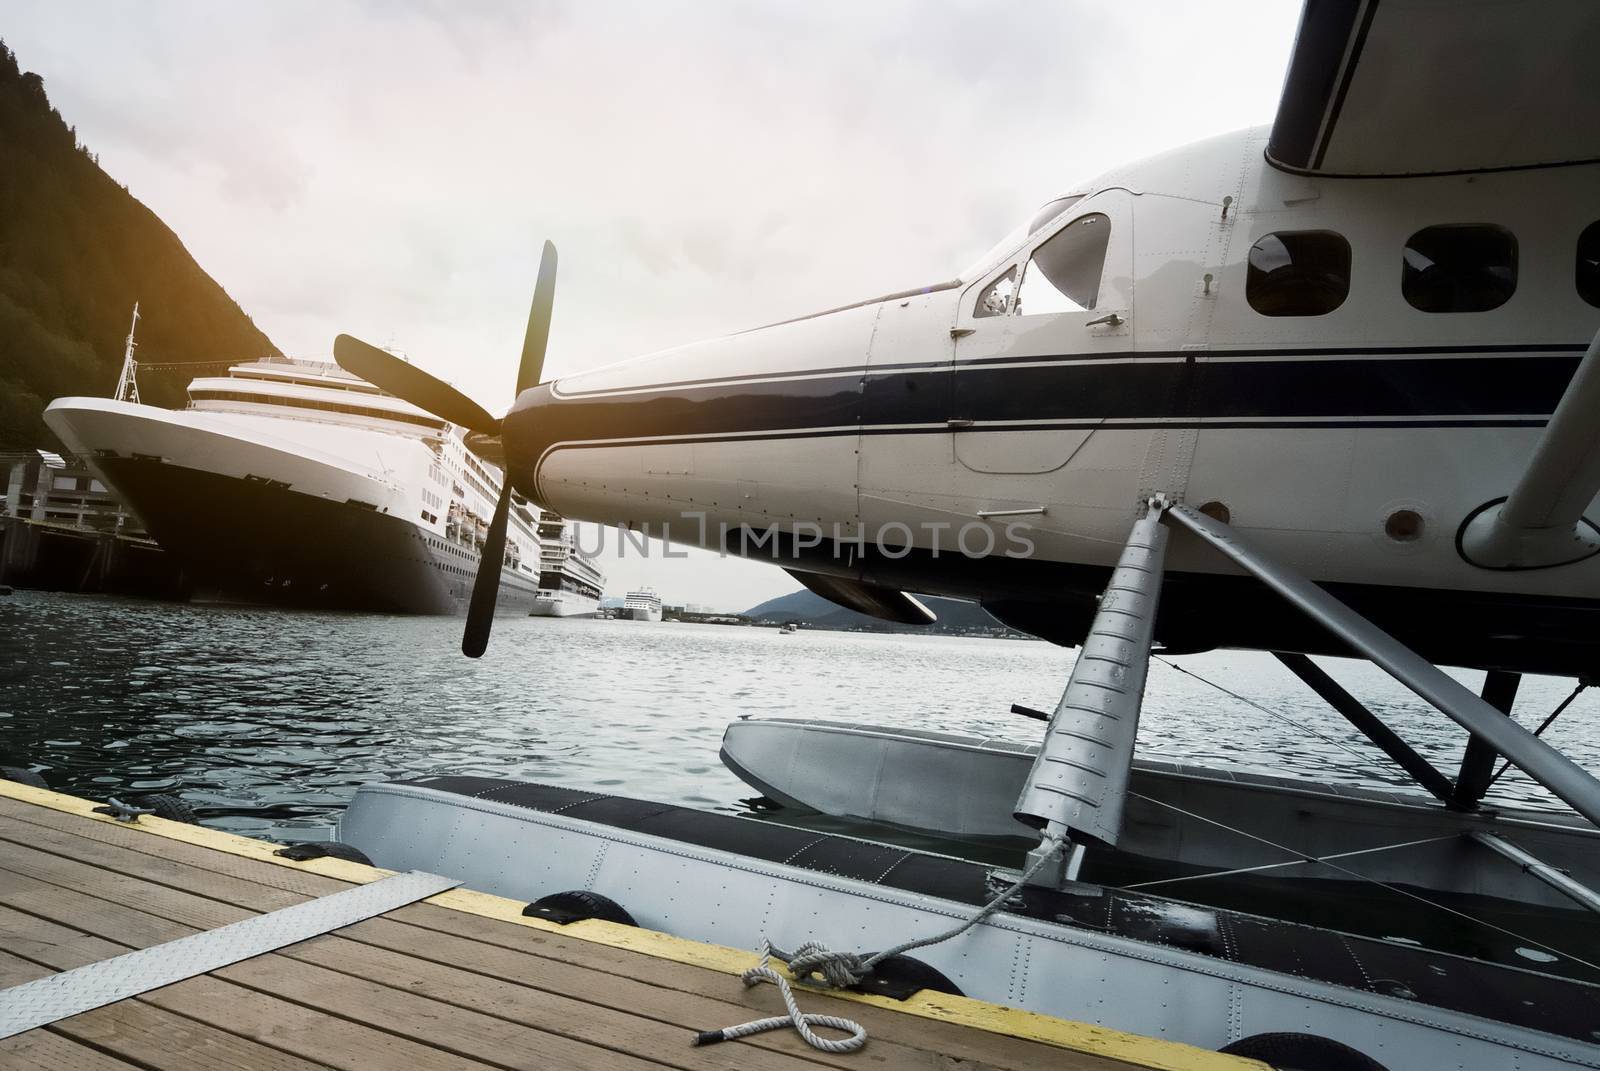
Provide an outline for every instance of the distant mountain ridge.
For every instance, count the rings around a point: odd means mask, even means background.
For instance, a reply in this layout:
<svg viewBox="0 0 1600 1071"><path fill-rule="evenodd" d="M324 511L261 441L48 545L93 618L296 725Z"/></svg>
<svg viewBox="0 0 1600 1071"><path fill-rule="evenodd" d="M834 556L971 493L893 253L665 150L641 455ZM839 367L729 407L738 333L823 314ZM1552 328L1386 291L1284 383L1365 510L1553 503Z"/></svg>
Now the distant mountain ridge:
<svg viewBox="0 0 1600 1071"><path fill-rule="evenodd" d="M765 601L743 612L744 616L756 621L784 622L791 621L819 628L895 632L996 632L1009 631L977 604L932 596L918 596L938 617L936 624L927 628L886 622L839 606L808 590L802 590Z"/></svg>
<svg viewBox="0 0 1600 1071"><path fill-rule="evenodd" d="M43 408L54 397L73 394L109 395L113 391L134 302L142 304L138 336L140 359L161 364L250 360L280 352L230 297L193 259L179 239L158 217L107 174L48 100L41 77L21 70L15 55L0 42L0 449L30 448L55 442L39 418ZM140 374L141 400L168 405L180 404L189 376L180 372Z"/></svg>

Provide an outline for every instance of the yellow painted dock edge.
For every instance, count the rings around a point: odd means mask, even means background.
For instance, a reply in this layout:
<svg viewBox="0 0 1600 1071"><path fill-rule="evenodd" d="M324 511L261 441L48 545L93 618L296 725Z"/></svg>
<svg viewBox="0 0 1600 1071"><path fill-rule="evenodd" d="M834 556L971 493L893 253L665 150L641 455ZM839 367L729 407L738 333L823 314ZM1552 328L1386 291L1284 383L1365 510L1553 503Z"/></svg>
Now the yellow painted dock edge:
<svg viewBox="0 0 1600 1071"><path fill-rule="evenodd" d="M829 991L829 995L904 1013L1117 1060L1155 1071L1271 1071L1267 1064L1170 1041L1152 1038L969 998L924 990L906 1001L844 991ZM433 905L738 976L757 962L753 952L691 940L664 933L597 920L584 920L563 926L520 914L525 904L504 897L457 888L427 899ZM299 863L273 854L282 846L213 829L143 815L130 824L94 812L96 803L68 795L0 779L0 796L98 821L243 857L358 884L372 882L393 872L329 857Z"/></svg>

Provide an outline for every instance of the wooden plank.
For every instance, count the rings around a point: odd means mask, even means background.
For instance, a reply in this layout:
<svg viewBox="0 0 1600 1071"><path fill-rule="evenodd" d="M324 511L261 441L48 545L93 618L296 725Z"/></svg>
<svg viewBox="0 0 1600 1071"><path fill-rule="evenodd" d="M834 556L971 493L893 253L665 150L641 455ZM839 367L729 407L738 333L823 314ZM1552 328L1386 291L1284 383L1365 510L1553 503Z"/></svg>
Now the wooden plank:
<svg viewBox="0 0 1600 1071"><path fill-rule="evenodd" d="M150 992L137 999L114 1007L120 1009L143 1004L256 1043L250 1059L241 1060L236 1066L253 1067L253 1060L270 1067L274 1049L299 1057L305 1069L320 1063L347 1071L365 1071L376 1067L436 1071L483 1071L484 1065L327 1015L206 975ZM5 934L8 954L56 972L122 954L126 945L88 935L72 927L0 906L0 934ZM71 1023L107 1013L110 1009L100 1009L62 1022ZM150 1034L159 1042L161 1029L152 1029ZM145 1064L160 1068L158 1060Z"/></svg>
<svg viewBox="0 0 1600 1071"><path fill-rule="evenodd" d="M79 862L92 864L120 874L128 874L175 889L189 891L225 902L256 906L258 910L273 910L301 902L311 897L350 888L350 884L309 874L322 887L314 889L290 890L266 885L245 874L227 874L167 855L131 851L126 847L83 836L81 829L112 829L116 827L80 821L77 831L43 826L0 824L0 840L45 851ZM176 844L128 829L122 835L161 844ZM206 873L204 889L196 889L193 883L197 870ZM230 858L226 854L196 849L206 855ZM273 869L272 864L257 863L253 865Z"/></svg>
<svg viewBox="0 0 1600 1071"><path fill-rule="evenodd" d="M8 822L25 823L29 826L51 829L163 859L170 859L231 876L243 878L258 884L313 896L348 887L348 883L316 872L302 864L268 862L150 833L138 825L89 819L81 816L0 796L0 829ZM368 871L375 876L385 871Z"/></svg>
<svg viewBox="0 0 1600 1071"><path fill-rule="evenodd" d="M476 959L527 959L522 968L473 985L472 977L437 980L429 995L446 1000L471 994L474 1006L490 998L477 990L509 982L532 988L508 1005L529 1013L538 1008L548 1022L574 1024L568 1035L601 1044L610 1036L638 1036L639 1050L673 1063L661 1053L683 1048L692 1030L734 1023L782 1011L776 992L770 994L767 1007L757 1008L690 995L462 939L396 924L395 928L415 935L401 941L406 950L419 950L430 942L446 946L433 954L420 956L413 971L428 974L441 967L475 969ZM116 847L88 841L73 844L71 835L44 829L25 846L12 842L19 852L7 865L39 879L90 888L93 874L76 870L79 862L125 867L154 874L196 894L211 894L214 875L169 861L132 857ZM157 900L149 889L129 884L130 875L119 873L108 887L145 910L169 918L180 911L178 921L198 928L215 928L251 913L215 900L215 906ZM403 966L392 962L375 964L360 946L341 947L330 962L322 950L284 950L286 954L387 983ZM749 1042L757 1047L846 1068L857 1066L846 1054L819 1054L791 1032L762 1035ZM884 1069L918 1069L936 1066L943 1056L930 1050L880 1039L875 1052ZM281 893L238 888L238 879L220 879L229 891L276 905ZM716 1048L697 1056L694 1066L719 1066L734 1060ZM84 861L71 859L72 853L90 857ZM739 992L745 987L735 984L728 991ZM541 980L541 971L556 975ZM391 954L374 948L377 956Z"/></svg>
<svg viewBox="0 0 1600 1071"><path fill-rule="evenodd" d="M282 955L272 955L219 971L219 976L403 1036L407 1036L456 1054L509 1068L543 1066L600 1071L657 1071L663 1065L646 1054L629 1053L620 1048L587 1044L547 1029L533 1028L411 993L410 977L392 979L401 989L304 963Z"/></svg>
<svg viewBox="0 0 1600 1071"><path fill-rule="evenodd" d="M141 816L136 823L123 823L96 812L99 805L94 801L7 781L0 780L0 798L78 818L92 825L136 830L164 841L177 841L219 851L232 856L263 861L356 883L366 883L386 873L364 865L328 857L302 862L290 862L275 856L278 846L273 843L198 825L171 821L152 816Z"/></svg>
<svg viewBox="0 0 1600 1071"><path fill-rule="evenodd" d="M562 943L583 952L598 949L608 954L607 978L574 980L584 970L541 956L538 966L565 974L542 982L527 969L502 978L527 985L682 1027L707 1028L783 1012L780 996L771 986L748 990L726 975L705 972L710 980L699 993L649 985L626 975L628 967L648 966L679 971L696 969L658 961L634 953L563 938ZM960 1052L960 1058L987 1066L1027 1067L1062 1058L1059 1049L905 1017L879 1009L880 1031L870 1026L879 1059L889 1067L921 1068ZM78 852L108 866L121 866L166 879L176 886L202 894L210 889L206 873L174 870L174 861L122 856L115 847L93 843L73 844L71 835L57 833L33 840L65 853ZM773 1033L745 1043L847 1067L854 1066L849 1057L815 1054L793 1033ZM411 953L451 966L467 965L492 956L492 950L456 946L429 956L424 950L429 941L412 941L406 946ZM216 913L193 903L176 907L184 913L176 921L207 929L241 917L233 912ZM865 1006L807 993L807 1010L861 1019ZM224 882L230 894L255 901L248 906L280 906L280 894ZM133 898L147 906L151 891L128 883L129 874L114 877L122 898ZM1122 1062L1083 1054L1074 1065L1086 1068L1127 1067ZM915 1027L943 1026L933 1041ZM524 929L500 923L491 924L515 931ZM1010 1050L1008 1061L996 1050ZM684 1006L710 1000L696 1009Z"/></svg>
<svg viewBox="0 0 1600 1071"><path fill-rule="evenodd" d="M359 924L341 932L341 936L406 957L413 963L424 961L456 965L490 979L563 995L593 1007L623 1010L661 1025L665 1044L685 1045L689 1032L726 1026L784 1012L780 995L770 986L760 987L759 997L743 1005L727 998L750 992L739 982L720 975L725 991L719 998L667 988L546 958L377 918L375 927ZM941 1069L948 1066L950 1054L871 1035L871 1045L878 1067L886 1069ZM742 1045L795 1054L824 1065L844 1069L860 1068L860 1060L852 1054L830 1054L812 1050L791 1030L758 1035L742 1041ZM804 1011L854 1016L857 1007L836 1001L826 1011L807 993L800 998ZM974 1070L1004 1067L989 1061L981 1051L967 1058L963 1066ZM1108 1068L1127 1066L1086 1058L1071 1067ZM823 1036L836 1036L832 1030L821 1029Z"/></svg>
<svg viewBox="0 0 1600 1071"><path fill-rule="evenodd" d="M462 966L504 980L655 1020L676 1027L709 1028L782 1012L781 1000L773 986L746 988L729 975L529 928L424 905L413 905L381 920L348 929L345 936L448 966ZM872 1035L875 1053L888 1067L926 1068L952 1057L991 1066L1029 1067L1063 1060L1063 1049L807 993L806 1010L849 1017L863 1023ZM128 853L104 840L89 841L55 829L53 824L27 840L63 854L80 856L106 867L118 867L189 892L235 898L250 907L267 910L302 899L283 890L263 889L244 876L208 875L175 860ZM860 1066L849 1056L815 1054L793 1033L773 1033L741 1043L813 1058L841 1067ZM163 913L186 925L209 928L242 916L190 904L169 904ZM120 874L108 879L108 888L147 906L151 892ZM1072 1068L1126 1068L1123 1062L1086 1054L1073 1054ZM90 822L92 828L159 846L167 843L146 834ZM173 842L189 858L218 855L189 845ZM249 868L299 875L296 871L243 859ZM330 890L345 886L329 878L305 875ZM57 875L66 884L79 878ZM368 978L378 973L368 964Z"/></svg>
<svg viewBox="0 0 1600 1071"><path fill-rule="evenodd" d="M726 1022L710 1020L708 1028L759 1017L785 1013L780 996L772 986L744 987L736 976L707 968L669 961L544 930L513 925L424 903L406 906L383 919L565 964L665 989L736 1005L739 1011ZM889 1007L840 999L807 989L800 996L805 1011L851 1018L867 1029L873 1041L891 1040L957 1059L1020 1069L1046 1066L1128 1068L1132 1064L953 1023L903 1014ZM1060 1063L1065 1057L1075 1057L1081 1064Z"/></svg>
<svg viewBox="0 0 1600 1071"><path fill-rule="evenodd" d="M747 1061L734 1050L720 1048L694 1049L688 1045L691 1028L706 1020L669 1024L622 1009L589 1004L575 998L469 972L452 965L412 957L341 938L324 937L283 950L280 954L382 985L404 987L406 994L418 994L595 1045L640 1053L672 1066L740 1071ZM151 884L140 887L121 874L120 894L140 905L138 910L120 905L98 906L96 914L115 913L105 923L118 937L143 946L248 917L250 911ZM93 887L94 867L13 844L0 875L0 889L9 901L42 912L59 912L57 918L81 918L72 901L86 896L70 886ZM800 1039L774 1035L766 1046L776 1051L768 1063L781 1071L799 1071L814 1066L812 1051ZM931 1067L932 1054L918 1054L897 1064L908 1069ZM229 967L217 976L241 980ZM46 877L58 878L67 888L47 884ZM277 987L275 994L293 996L289 990ZM171 915L182 915L182 923L167 921ZM792 1055L776 1055L786 1048Z"/></svg>
<svg viewBox="0 0 1600 1071"><path fill-rule="evenodd" d="M646 1043L661 1039L639 1038L630 1024L659 1025L614 1012L611 1021L591 1026L595 1009L570 1000L535 1027L418 994L423 983L412 974L384 971L382 982L347 972L348 962L335 971L289 954L335 939L344 952L333 959L359 962L364 946L333 938L319 938L287 950L223 968L212 976L294 1003L421 1042L469 1058L511 1068L545 1060L557 1067L649 1071L677 1054L646 1052ZM0 859L2 900L62 923L84 927L92 934L144 947L250 915L248 911L124 877L118 891L146 907L161 908L195 922L183 923L76 891L79 882L92 881L97 868L15 845ZM714 1049L690 1049L685 1032L679 1031L675 1040L691 1059L676 1062L678 1067L738 1071L740 1064ZM467 972L443 969L448 978L433 981L435 990L470 989L481 977ZM56 886L24 872L35 869L52 873L64 882ZM802 1071L811 1062L791 1059L780 1071ZM578 1030L595 1040L581 1040L559 1030ZM630 1041L640 1048L627 1052Z"/></svg>
<svg viewBox="0 0 1600 1071"><path fill-rule="evenodd" d="M1061 1049L1119 1060L1150 1071L1267 1071L1264 1064L1189 1045L965 997L923 992L898 1002L876 995L843 992L835 996L852 1006L875 1006L893 1011L904 1021L947 1024L969 1034L1043 1045L1045 1054ZM654 959L704 967L726 974L740 975L754 960L754 953L655 931L591 920L574 924L567 932L586 942L642 953ZM329 857L296 864L277 857L272 844L209 828L144 817L135 828L152 837L214 849L227 854L363 884L389 872ZM432 904L523 928L555 929L555 925L521 917L521 905L501 897L456 887L430 899ZM0 780L0 797L79 817L95 825L110 825L112 820L94 813L91 801Z"/></svg>
<svg viewBox="0 0 1600 1071"><path fill-rule="evenodd" d="M74 1071L141 1071L137 1066L98 1051L64 1036L44 1030L36 1030L0 1041L0 1068L4 1071L61 1071L68 1068Z"/></svg>
<svg viewBox="0 0 1600 1071"><path fill-rule="evenodd" d="M222 1066L249 1067L256 1071L326 1071L327 1065L304 1060L139 1001L124 1001L59 1021L45 1029L34 1029L7 1041L60 1037L108 1060L107 1052L147 1067L159 1067L163 1071L205 1071ZM0 986L10 986L56 973L49 968L9 952L0 952ZM0 931L12 937L23 929L34 933L6 945L25 948L40 940L52 941L57 934L51 924L39 919L10 915ZM80 935L74 942L87 948ZM77 1067L68 1062L56 1067Z"/></svg>
<svg viewBox="0 0 1600 1071"><path fill-rule="evenodd" d="M333 939L310 941L296 950L296 957L369 978L405 977L410 991L471 1007L513 1022L549 1029L555 1023L569 1036L599 1044L609 1038L615 1046L629 1052L645 1054L663 1064L691 1071L702 1068L741 1071L748 1067L751 1055L738 1046L692 1047L691 1035L707 1025L730 1025L744 1017L715 1022L699 1019L673 1022L580 999L347 940ZM764 1035L762 1065L778 1071L805 1071L836 1060L823 1060L828 1054L812 1049L792 1032ZM940 1060L934 1054L885 1045L875 1052L875 1065L888 1071L932 1071ZM839 1036L824 1028L823 1035Z"/></svg>

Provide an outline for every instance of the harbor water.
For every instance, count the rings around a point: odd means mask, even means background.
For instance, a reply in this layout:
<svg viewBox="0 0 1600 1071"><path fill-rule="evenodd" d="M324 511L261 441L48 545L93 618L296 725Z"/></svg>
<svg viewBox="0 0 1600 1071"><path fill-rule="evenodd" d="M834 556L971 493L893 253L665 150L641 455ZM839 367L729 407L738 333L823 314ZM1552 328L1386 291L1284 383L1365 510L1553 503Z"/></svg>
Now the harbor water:
<svg viewBox="0 0 1600 1071"><path fill-rule="evenodd" d="M476 663L459 655L460 619L311 613L20 591L0 601L0 765L34 766L58 790L95 798L160 791L180 793L210 826L279 839L324 839L358 786L369 781L463 772L532 779L725 811L739 811L753 791L721 766L716 751L726 722L742 716L827 718L1037 741L1043 725L1008 712L1012 703L1053 710L1075 653L1040 642L978 638L859 634L668 623L508 617L498 620L488 655ZM1311 779L1377 786L1406 785L1406 778L1266 654L1215 652L1153 665L1140 732L1141 755ZM1322 663L1440 768L1453 772L1465 734L1368 665L1325 658ZM1580 696L1545 735L1584 766L1600 772L1600 688ZM1517 699L1515 717L1532 728L1573 689L1570 679L1527 678ZM1556 809L1561 805L1513 770L1495 785L1493 799ZM1461 671L1460 679L1476 689L1483 674Z"/></svg>

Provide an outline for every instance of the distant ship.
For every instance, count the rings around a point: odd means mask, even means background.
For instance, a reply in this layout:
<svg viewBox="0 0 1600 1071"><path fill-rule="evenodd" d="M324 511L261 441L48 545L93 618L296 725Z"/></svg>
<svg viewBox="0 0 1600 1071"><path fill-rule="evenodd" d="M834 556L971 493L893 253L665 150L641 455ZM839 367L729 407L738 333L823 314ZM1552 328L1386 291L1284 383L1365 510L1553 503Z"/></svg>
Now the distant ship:
<svg viewBox="0 0 1600 1071"><path fill-rule="evenodd" d="M597 567L577 550L571 525L554 512L545 511L537 528L541 546L539 586L531 612L535 616L569 617L594 615L598 609L605 578Z"/></svg>
<svg viewBox="0 0 1600 1071"><path fill-rule="evenodd" d="M622 606L617 611L618 619L659 622L662 618L662 604L658 595L653 591L649 589L627 593Z"/></svg>
<svg viewBox="0 0 1600 1071"><path fill-rule="evenodd" d="M137 515L154 538L192 573L198 595L230 600L322 608L414 613L461 613L468 602L502 479L500 471L467 448L463 431L325 362L271 357L231 367L226 376L198 378L188 387L189 408L175 411L124 400L78 397L56 399L43 414L46 422ZM514 495L497 611L527 614L539 599L541 554L537 507Z"/></svg>

